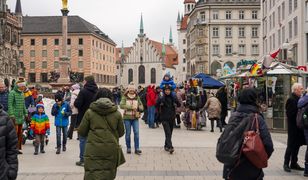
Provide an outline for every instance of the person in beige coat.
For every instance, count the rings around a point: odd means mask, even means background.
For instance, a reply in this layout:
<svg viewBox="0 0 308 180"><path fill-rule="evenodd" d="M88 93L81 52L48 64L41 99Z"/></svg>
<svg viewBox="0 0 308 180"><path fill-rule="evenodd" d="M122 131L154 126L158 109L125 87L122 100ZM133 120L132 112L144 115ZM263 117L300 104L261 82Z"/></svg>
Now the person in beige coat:
<svg viewBox="0 0 308 180"><path fill-rule="evenodd" d="M220 131L221 133L222 131L222 127L220 119L221 113L221 104L219 100L212 94L211 94L206 103L203 109L202 109L203 111L206 110L208 114L208 118L211 122L211 132L214 132L214 121L216 120L218 127L219 125Z"/></svg>

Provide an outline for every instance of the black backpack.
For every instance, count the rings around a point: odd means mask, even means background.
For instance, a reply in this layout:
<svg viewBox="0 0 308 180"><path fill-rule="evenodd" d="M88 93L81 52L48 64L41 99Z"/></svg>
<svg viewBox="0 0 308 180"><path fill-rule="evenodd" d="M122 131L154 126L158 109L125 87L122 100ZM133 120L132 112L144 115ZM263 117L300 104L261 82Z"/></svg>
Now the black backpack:
<svg viewBox="0 0 308 180"><path fill-rule="evenodd" d="M308 104L307 104L303 107L298 109L297 115L296 119L297 127L303 129L303 128L306 129L308 128Z"/></svg>
<svg viewBox="0 0 308 180"><path fill-rule="evenodd" d="M250 127L251 122L254 117L254 113L249 114L245 113L235 112L231 115L229 122L226 126L224 132L223 132L218 140L216 150L216 156L217 160L225 165L233 166L239 159L240 157L240 150L242 146L244 136L244 132L248 130Z"/></svg>

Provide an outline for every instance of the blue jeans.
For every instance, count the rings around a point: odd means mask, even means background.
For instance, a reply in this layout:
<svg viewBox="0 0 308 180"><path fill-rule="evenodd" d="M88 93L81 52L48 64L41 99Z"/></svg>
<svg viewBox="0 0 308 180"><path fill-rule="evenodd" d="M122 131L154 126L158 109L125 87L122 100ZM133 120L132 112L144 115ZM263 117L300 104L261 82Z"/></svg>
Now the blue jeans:
<svg viewBox="0 0 308 180"><path fill-rule="evenodd" d="M155 106L148 106L147 108L148 114L147 119L148 125L150 128L154 127L155 112Z"/></svg>
<svg viewBox="0 0 308 180"><path fill-rule="evenodd" d="M127 149L131 149L131 137L130 139L131 131L131 126L133 127L134 137L134 142L135 150L139 150L139 122L136 118L136 120L124 120L125 128L126 132L125 137Z"/></svg>
<svg viewBox="0 0 308 180"><path fill-rule="evenodd" d="M87 138L88 137L85 137L79 136L79 138L80 144L79 142L80 153L79 158L80 156L80 162L84 162L84 155L85 149Z"/></svg>
<svg viewBox="0 0 308 180"><path fill-rule="evenodd" d="M63 127L57 126L56 129L57 147L57 148L61 148L61 132L62 130L63 137L62 141L62 145L63 147L66 146L67 138L67 128L68 130L67 126Z"/></svg>

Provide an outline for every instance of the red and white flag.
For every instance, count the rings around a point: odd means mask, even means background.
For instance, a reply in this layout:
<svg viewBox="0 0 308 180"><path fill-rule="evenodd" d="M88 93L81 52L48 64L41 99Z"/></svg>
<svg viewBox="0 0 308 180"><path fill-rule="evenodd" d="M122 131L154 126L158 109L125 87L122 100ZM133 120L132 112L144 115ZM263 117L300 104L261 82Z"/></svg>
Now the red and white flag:
<svg viewBox="0 0 308 180"><path fill-rule="evenodd" d="M281 49L278 49L277 51L271 54L264 56L263 62L262 64L262 68L265 69L269 69L272 62L277 56L279 53Z"/></svg>

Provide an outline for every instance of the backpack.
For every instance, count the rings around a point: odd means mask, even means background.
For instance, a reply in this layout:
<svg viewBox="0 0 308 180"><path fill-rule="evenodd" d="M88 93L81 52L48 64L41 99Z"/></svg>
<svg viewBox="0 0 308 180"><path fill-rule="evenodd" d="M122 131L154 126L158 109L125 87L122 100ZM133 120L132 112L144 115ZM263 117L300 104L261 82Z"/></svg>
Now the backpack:
<svg viewBox="0 0 308 180"><path fill-rule="evenodd" d="M296 120L297 127L303 129L303 128L307 129L308 127L308 104L307 104L303 107L298 109Z"/></svg>
<svg viewBox="0 0 308 180"><path fill-rule="evenodd" d="M248 114L246 113L234 112L230 118L229 122L226 126L225 129L218 140L216 148L216 156L217 160L225 165L233 166L239 159L241 154L240 150L242 146L244 138L244 132L248 130L250 127L251 122L254 116L254 113Z"/></svg>

